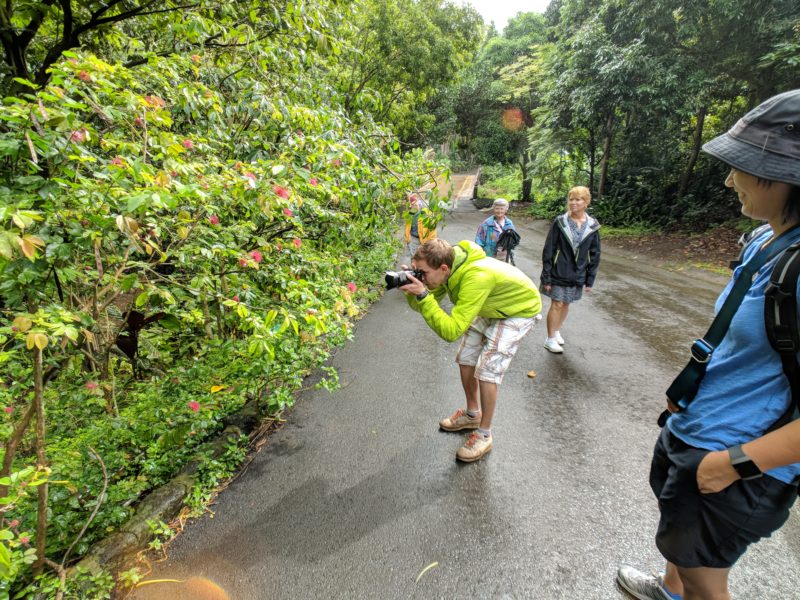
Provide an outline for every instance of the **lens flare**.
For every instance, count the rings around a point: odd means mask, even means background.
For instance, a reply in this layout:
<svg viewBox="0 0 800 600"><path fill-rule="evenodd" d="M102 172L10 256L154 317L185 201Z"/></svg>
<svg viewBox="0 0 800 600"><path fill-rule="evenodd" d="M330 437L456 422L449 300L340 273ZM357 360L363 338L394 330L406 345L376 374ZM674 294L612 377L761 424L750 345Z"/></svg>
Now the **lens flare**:
<svg viewBox="0 0 800 600"><path fill-rule="evenodd" d="M501 117L501 123L504 128L509 131L518 131L525 126L525 121L523 113L521 109L514 107L503 110Z"/></svg>

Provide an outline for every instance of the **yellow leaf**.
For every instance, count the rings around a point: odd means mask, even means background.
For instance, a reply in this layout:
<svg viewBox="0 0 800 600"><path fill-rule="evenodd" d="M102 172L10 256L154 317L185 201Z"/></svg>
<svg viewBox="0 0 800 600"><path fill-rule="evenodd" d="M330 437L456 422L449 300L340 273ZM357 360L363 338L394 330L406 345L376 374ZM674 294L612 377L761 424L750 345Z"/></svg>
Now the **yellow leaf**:
<svg viewBox="0 0 800 600"><path fill-rule="evenodd" d="M35 236L27 236L23 237L17 237L16 240L23 254L28 258L32 260L35 259L37 248L41 248L44 246L44 242L39 238Z"/></svg>
<svg viewBox="0 0 800 600"><path fill-rule="evenodd" d="M415 583L419 583L419 582L421 578L426 572L435 567L438 566L438 562L433 562L426 567L420 572L415 581Z"/></svg>
<svg viewBox="0 0 800 600"><path fill-rule="evenodd" d="M26 227L26 225L24 221L19 215L15 214L12 215L12 220L17 226L20 229L24 230Z"/></svg>
<svg viewBox="0 0 800 600"><path fill-rule="evenodd" d="M26 317L22 316L17 316L12 323L12 326L15 327L19 331L23 333L27 331L31 328L32 324L31 320Z"/></svg>
<svg viewBox="0 0 800 600"><path fill-rule="evenodd" d="M29 350L33 348L35 343L35 333L31 332L26 337L26 346Z"/></svg>
<svg viewBox="0 0 800 600"><path fill-rule="evenodd" d="M95 341L95 337L93 333L87 329L82 329L82 332L84 336L89 343L94 343Z"/></svg>
<svg viewBox="0 0 800 600"><path fill-rule="evenodd" d="M131 217L125 217L125 222L128 230L134 234L139 231L140 227L137 221Z"/></svg>
<svg viewBox="0 0 800 600"><path fill-rule="evenodd" d="M44 350L48 344L49 340L46 334L40 333L36 333L34 336L34 343L39 350Z"/></svg>
<svg viewBox="0 0 800 600"><path fill-rule="evenodd" d="M216 393L226 388L226 386L222 385L215 385L210 388L211 393Z"/></svg>
<svg viewBox="0 0 800 600"><path fill-rule="evenodd" d="M189 235L189 230L188 228L184 226L180 226L177 230L178 237L181 239L186 239Z"/></svg>
<svg viewBox="0 0 800 600"><path fill-rule="evenodd" d="M169 186L171 180L170 175L163 171L160 171L156 176L154 182L157 186L161 187L165 187Z"/></svg>

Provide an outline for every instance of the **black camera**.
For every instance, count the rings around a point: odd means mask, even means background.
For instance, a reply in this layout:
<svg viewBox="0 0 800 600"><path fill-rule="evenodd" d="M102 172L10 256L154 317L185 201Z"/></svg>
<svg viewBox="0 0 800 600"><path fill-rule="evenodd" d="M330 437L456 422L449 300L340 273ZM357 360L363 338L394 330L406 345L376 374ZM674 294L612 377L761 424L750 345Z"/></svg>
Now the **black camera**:
<svg viewBox="0 0 800 600"><path fill-rule="evenodd" d="M411 282L408 278L409 274L422 281L424 276L424 272L420 270L416 269L415 270L405 271L387 271L385 274L386 290L403 286Z"/></svg>

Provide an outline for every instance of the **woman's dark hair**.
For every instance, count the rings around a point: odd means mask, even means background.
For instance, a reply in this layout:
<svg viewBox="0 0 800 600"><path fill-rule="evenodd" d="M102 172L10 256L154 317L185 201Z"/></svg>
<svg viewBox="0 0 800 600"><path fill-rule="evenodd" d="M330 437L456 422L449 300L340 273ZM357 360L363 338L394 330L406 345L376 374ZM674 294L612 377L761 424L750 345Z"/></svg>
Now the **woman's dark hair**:
<svg viewBox="0 0 800 600"><path fill-rule="evenodd" d="M791 186L789 194L783 210L783 223L785 224L791 221L800 221L800 186ZM757 177L759 186L770 187L774 181L760 177Z"/></svg>

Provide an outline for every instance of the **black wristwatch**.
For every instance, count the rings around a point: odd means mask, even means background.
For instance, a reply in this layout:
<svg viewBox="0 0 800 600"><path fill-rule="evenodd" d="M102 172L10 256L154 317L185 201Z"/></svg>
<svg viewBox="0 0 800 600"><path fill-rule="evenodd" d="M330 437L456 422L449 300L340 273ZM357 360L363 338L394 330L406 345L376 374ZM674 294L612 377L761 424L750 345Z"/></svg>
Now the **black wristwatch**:
<svg viewBox="0 0 800 600"><path fill-rule="evenodd" d="M417 301L421 301L426 297L428 296L429 292L427 289L424 292L416 296Z"/></svg>
<svg viewBox="0 0 800 600"><path fill-rule="evenodd" d="M737 445L728 449L729 456L733 467L744 481L762 477L763 473L755 463L743 452L741 445Z"/></svg>

